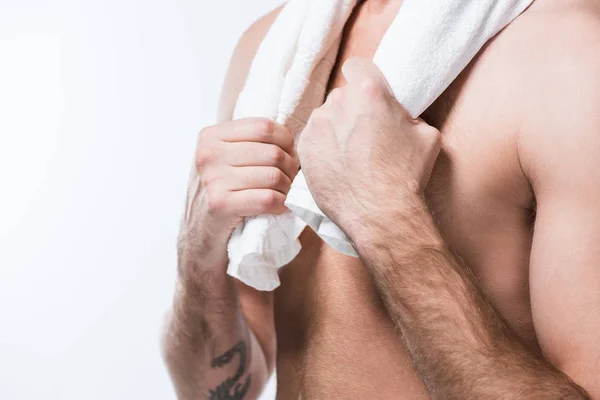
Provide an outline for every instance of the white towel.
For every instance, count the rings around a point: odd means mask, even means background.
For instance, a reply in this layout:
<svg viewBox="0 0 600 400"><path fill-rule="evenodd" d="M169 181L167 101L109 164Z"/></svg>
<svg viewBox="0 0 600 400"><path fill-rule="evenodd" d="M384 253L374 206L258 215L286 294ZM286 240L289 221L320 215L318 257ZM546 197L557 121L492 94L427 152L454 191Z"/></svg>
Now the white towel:
<svg viewBox="0 0 600 400"><path fill-rule="evenodd" d="M397 100L416 118L444 91L479 51L483 45L526 9L533 0L404 0L395 19L384 36L374 58L374 62L381 70L388 81ZM297 139L309 119L311 112L322 104L330 75L338 53L343 28L358 0L290 0L282 10L258 49L246 82L235 109L234 118L255 117L266 117L288 126ZM325 241L344 254L356 256L356 252L343 232L320 211L307 187L305 180L300 170L287 197L286 204L291 211L279 216L266 215L248 219L237 227L230 240L228 248L229 261L228 274L259 290L274 290L279 284L278 269L293 260L301 248L298 237L307 224Z"/></svg>

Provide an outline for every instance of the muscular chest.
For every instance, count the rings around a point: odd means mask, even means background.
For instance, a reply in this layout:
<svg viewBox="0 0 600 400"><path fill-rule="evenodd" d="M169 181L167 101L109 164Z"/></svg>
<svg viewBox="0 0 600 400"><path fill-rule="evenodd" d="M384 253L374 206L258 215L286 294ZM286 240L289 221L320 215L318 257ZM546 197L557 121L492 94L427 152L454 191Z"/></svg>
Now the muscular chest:
<svg viewBox="0 0 600 400"><path fill-rule="evenodd" d="M517 152L518 126L511 96L503 91L503 82L496 78L501 72L495 58L493 42L471 64L463 73L422 116L425 121L439 129L442 134L442 150L434 168L426 193L426 200L440 230L448 243L473 271L485 291L507 318L514 320L515 329L529 331L528 266L532 220L532 197L530 187L521 170ZM391 18L383 15L379 21L361 20L360 10L349 23L337 62L330 78L330 89L346 85L340 68L348 58L355 56L372 58Z"/></svg>
<svg viewBox="0 0 600 400"><path fill-rule="evenodd" d="M442 134L442 150L434 169L426 194L426 200L440 228L453 246L462 251L468 256L471 248L479 248L478 239L492 235L511 218L515 220L515 224L529 224L528 218L532 215L528 210L532 202L531 191L520 167L517 148L518 126L510 97L502 91L502 81L494 77L502 72L494 61L494 44L485 49L421 117L427 122L439 129ZM372 58L383 35L392 18L390 13L378 17L366 16L359 9L347 26L339 56L330 78L329 90L346 84L340 68L347 59L355 56Z"/></svg>

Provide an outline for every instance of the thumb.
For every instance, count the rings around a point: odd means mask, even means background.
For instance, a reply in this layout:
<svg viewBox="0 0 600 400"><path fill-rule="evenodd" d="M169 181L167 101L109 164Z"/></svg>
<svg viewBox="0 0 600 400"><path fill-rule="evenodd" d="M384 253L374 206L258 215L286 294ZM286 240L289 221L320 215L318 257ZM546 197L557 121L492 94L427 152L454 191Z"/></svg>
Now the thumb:
<svg viewBox="0 0 600 400"><path fill-rule="evenodd" d="M342 73L349 84L363 84L367 82L377 84L379 83L392 95L392 90L380 69L368 58L360 57L351 57L346 61L342 67Z"/></svg>

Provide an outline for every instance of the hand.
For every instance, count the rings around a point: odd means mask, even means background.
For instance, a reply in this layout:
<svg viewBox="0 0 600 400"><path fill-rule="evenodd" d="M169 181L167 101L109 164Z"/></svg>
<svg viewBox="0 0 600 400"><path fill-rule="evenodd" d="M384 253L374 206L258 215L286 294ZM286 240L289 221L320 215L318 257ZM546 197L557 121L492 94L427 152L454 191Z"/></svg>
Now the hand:
<svg viewBox="0 0 600 400"><path fill-rule="evenodd" d="M299 141L298 151L305 177L310 190L322 211L348 233L351 225L362 224L368 217L379 218L391 207L398 207L407 196L421 196L427 184L440 149L440 132L420 120L413 119L394 97L382 73L371 61L361 58L351 58L344 65L342 70L348 86L332 90L324 105L314 111Z"/></svg>
<svg viewBox="0 0 600 400"><path fill-rule="evenodd" d="M286 210L284 202L292 181L299 169L299 163L294 152L294 138L287 128L270 120L253 118L234 121L206 128L199 135L195 160L195 172L188 191L188 201L184 223L180 237L180 246L195 253L207 251L225 254L226 244L233 230L244 218L264 214L280 214Z"/></svg>

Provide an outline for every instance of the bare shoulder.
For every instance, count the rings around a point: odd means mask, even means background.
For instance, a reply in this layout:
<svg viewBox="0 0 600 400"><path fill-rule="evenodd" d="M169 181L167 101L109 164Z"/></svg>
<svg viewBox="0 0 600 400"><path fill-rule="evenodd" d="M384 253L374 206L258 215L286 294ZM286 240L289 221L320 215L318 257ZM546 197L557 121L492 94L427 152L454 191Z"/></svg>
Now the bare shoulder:
<svg viewBox="0 0 600 400"><path fill-rule="evenodd" d="M513 103L508 105L517 115L519 130L519 156L524 173L535 186L540 182L559 182L561 174L566 180L577 174L573 169L583 169L583 163L592 162L590 150L600 151L600 0L538 0L497 38L497 51L498 76L506 80L506 88L512 92Z"/></svg>
<svg viewBox="0 0 600 400"><path fill-rule="evenodd" d="M240 39L233 53L224 83L221 95L218 119L220 121L226 121L231 119L237 98L243 87L256 52L260 44L266 35L281 10L284 6L280 6L262 17L252 24L244 33Z"/></svg>
<svg viewBox="0 0 600 400"><path fill-rule="evenodd" d="M522 73L521 77L525 78L535 84L551 79L555 80L554 84L573 84L579 74L588 75L592 73L598 75L598 64L600 60L600 0L538 0L512 25L507 30L506 42L514 48L514 53L509 62L513 63L516 69ZM556 78L565 78L568 73L570 79L563 81Z"/></svg>

